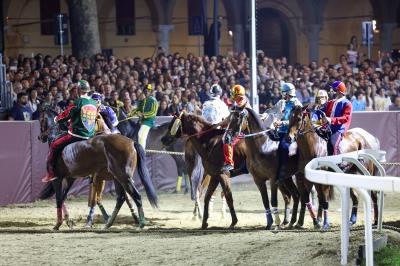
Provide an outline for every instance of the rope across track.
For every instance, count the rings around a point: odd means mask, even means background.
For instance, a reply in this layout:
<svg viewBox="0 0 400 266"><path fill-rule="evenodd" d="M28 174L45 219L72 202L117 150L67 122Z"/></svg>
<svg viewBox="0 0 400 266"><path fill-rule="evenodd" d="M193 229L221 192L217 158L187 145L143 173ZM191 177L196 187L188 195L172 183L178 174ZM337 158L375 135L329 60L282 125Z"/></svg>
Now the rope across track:
<svg viewBox="0 0 400 266"><path fill-rule="evenodd" d="M154 154L166 154L173 155L184 156L184 152L175 152L171 151L159 150L147 150L144 152Z"/></svg>

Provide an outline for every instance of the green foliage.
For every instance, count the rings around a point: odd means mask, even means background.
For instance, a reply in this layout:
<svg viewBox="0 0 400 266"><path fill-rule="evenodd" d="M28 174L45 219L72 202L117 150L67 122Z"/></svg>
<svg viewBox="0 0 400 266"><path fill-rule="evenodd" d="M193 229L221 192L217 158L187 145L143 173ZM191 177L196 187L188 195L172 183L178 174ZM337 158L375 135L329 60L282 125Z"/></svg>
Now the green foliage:
<svg viewBox="0 0 400 266"><path fill-rule="evenodd" d="M388 245L388 246L384 248L378 252L375 253L374 259L376 263L376 265L383 266L400 266L400 245Z"/></svg>

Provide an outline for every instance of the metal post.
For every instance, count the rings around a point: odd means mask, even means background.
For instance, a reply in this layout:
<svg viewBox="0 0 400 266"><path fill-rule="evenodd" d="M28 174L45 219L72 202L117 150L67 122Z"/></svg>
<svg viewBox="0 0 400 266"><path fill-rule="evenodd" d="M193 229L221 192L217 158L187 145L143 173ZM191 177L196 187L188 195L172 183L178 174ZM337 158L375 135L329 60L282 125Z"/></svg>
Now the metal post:
<svg viewBox="0 0 400 266"><path fill-rule="evenodd" d="M350 226L349 223L349 204L350 192L350 188L346 187L339 187L339 189L341 196L341 214L342 218L341 233L341 265L346 265L347 263L347 259L348 255Z"/></svg>
<svg viewBox="0 0 400 266"><path fill-rule="evenodd" d="M368 55L368 59L372 58L371 57L371 53L370 49L371 51L370 36L370 28L372 25L372 23L367 23L366 25L367 39Z"/></svg>
<svg viewBox="0 0 400 266"><path fill-rule="evenodd" d="M371 198L367 190L363 189L355 189L358 195L360 195L363 199L364 203L364 207L365 239L366 247L365 245L366 259L366 265L369 266L373 266L373 242L372 231L371 210Z"/></svg>
<svg viewBox="0 0 400 266"><path fill-rule="evenodd" d="M259 106L257 88L257 78L256 59L257 61L256 54L256 0L251 0L251 54L251 90L250 95L252 108L258 113L259 111Z"/></svg>
<svg viewBox="0 0 400 266"><path fill-rule="evenodd" d="M64 55L63 46L63 28L62 21L63 15L61 14L58 15L59 21L59 33L60 49L60 53L62 57Z"/></svg>
<svg viewBox="0 0 400 266"><path fill-rule="evenodd" d="M218 56L219 54L219 48L218 31L218 0L214 0L214 12L213 16L214 26L214 50L215 56Z"/></svg>

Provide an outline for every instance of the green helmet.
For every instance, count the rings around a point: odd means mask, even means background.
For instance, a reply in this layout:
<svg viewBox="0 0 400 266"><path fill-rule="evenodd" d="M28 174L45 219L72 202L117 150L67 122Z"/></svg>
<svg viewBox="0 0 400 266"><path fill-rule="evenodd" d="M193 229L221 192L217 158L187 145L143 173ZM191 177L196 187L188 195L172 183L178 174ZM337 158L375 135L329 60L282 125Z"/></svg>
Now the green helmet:
<svg viewBox="0 0 400 266"><path fill-rule="evenodd" d="M90 91L90 87L89 83L85 80L79 80L78 85L78 89L79 87L82 91L86 92L89 92Z"/></svg>

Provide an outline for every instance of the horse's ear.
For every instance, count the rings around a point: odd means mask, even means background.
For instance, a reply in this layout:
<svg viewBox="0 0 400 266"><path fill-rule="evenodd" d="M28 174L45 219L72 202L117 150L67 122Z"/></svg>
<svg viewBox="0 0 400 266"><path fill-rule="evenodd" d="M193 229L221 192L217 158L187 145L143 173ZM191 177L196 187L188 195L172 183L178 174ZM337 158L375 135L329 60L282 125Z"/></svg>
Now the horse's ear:
<svg viewBox="0 0 400 266"><path fill-rule="evenodd" d="M302 111L306 111L309 107L309 104L307 104L302 107Z"/></svg>

